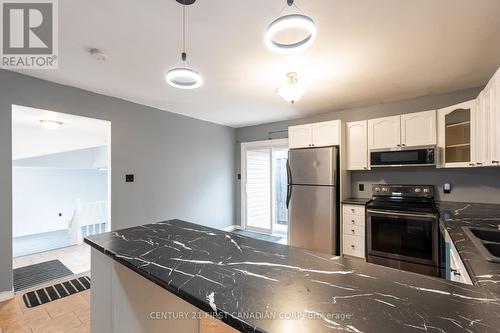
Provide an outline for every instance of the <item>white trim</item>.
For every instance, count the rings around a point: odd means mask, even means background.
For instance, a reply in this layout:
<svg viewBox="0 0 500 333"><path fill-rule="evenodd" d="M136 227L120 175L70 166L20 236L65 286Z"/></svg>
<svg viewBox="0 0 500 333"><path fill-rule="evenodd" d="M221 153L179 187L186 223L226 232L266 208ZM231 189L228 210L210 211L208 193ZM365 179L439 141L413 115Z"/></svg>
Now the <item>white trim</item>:
<svg viewBox="0 0 500 333"><path fill-rule="evenodd" d="M3 302L11 299L14 298L15 294L13 290L10 291L0 292L0 302Z"/></svg>
<svg viewBox="0 0 500 333"><path fill-rule="evenodd" d="M229 232L235 230L239 230L237 229L242 230L243 228L239 225L232 225L225 227L220 230L224 231L228 231Z"/></svg>
<svg viewBox="0 0 500 333"><path fill-rule="evenodd" d="M240 185L241 196L240 209L241 225L238 229L247 230L246 221L246 151L250 148L271 148L271 154L274 147L275 148L289 148L287 137L286 139L281 139L267 140L248 142L241 143L240 159L241 161L241 180ZM273 223L272 223L270 232L273 233ZM252 228L252 231L258 231L260 230L253 230L256 228ZM269 231L266 233L269 234ZM263 232L267 231L260 231Z"/></svg>

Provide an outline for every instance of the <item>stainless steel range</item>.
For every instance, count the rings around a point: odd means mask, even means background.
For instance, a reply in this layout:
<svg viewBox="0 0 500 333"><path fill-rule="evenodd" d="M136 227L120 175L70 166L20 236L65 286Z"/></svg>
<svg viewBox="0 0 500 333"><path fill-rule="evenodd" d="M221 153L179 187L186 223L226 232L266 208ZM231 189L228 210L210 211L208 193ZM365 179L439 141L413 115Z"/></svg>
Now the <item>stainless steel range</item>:
<svg viewBox="0 0 500 333"><path fill-rule="evenodd" d="M439 261L439 237L438 212L434 200L434 187L426 185L373 185L372 192L372 199L367 206L367 261L386 266L433 276L440 276Z"/></svg>

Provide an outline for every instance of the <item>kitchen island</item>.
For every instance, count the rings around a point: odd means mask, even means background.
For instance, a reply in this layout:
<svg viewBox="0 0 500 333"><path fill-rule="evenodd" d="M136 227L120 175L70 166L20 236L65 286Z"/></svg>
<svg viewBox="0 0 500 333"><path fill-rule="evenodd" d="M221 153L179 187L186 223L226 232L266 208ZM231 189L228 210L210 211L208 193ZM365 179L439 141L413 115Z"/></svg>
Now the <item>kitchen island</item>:
<svg viewBox="0 0 500 333"><path fill-rule="evenodd" d="M202 313L211 313L225 323L242 332L325 332L341 330L347 332L412 332L425 331L448 332L464 331L475 332L495 332L500 330L500 295L480 286L470 286L371 264L364 261L326 255L246 237L178 220L174 220L130 228L88 237L84 241L92 247L92 329L96 332L164 332L169 331L198 332L198 321ZM182 313L187 313L190 318L184 318Z"/></svg>

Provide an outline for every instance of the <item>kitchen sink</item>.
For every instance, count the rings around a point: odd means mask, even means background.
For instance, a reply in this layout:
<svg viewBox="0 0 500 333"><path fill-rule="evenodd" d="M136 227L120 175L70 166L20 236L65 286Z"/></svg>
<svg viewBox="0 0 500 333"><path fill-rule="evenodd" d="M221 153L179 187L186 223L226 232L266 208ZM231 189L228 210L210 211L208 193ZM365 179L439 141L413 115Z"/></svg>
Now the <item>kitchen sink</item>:
<svg viewBox="0 0 500 333"><path fill-rule="evenodd" d="M467 236L471 239L474 244L485 258L486 260L491 262L500 263L500 230L489 228L466 227L462 227Z"/></svg>
<svg viewBox="0 0 500 333"><path fill-rule="evenodd" d="M480 239L484 241L493 242L500 242L500 230L481 228L469 228L470 232L475 236Z"/></svg>
<svg viewBox="0 0 500 333"><path fill-rule="evenodd" d="M498 257L500 257L500 243L485 243L484 246L488 251L491 255Z"/></svg>

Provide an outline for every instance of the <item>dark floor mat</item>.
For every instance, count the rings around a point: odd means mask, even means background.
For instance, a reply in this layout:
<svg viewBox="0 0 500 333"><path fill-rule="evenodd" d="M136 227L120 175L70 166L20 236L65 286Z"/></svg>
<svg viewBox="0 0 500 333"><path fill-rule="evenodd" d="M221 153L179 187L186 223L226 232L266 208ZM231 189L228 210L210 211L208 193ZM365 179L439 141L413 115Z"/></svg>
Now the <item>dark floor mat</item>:
<svg viewBox="0 0 500 333"><path fill-rule="evenodd" d="M46 262L18 268L13 270L14 291L22 290L34 287L43 283L68 276L74 275L73 272L58 260L52 260Z"/></svg>
<svg viewBox="0 0 500 333"><path fill-rule="evenodd" d="M269 235L245 230L235 230L231 232L241 235L261 240L272 242L276 242L280 241L283 237Z"/></svg>
<svg viewBox="0 0 500 333"><path fill-rule="evenodd" d="M60 283L55 285L29 292L23 295L23 300L26 306L30 308L69 296L74 294L85 290L90 289L90 277L86 276L83 276L78 278Z"/></svg>

